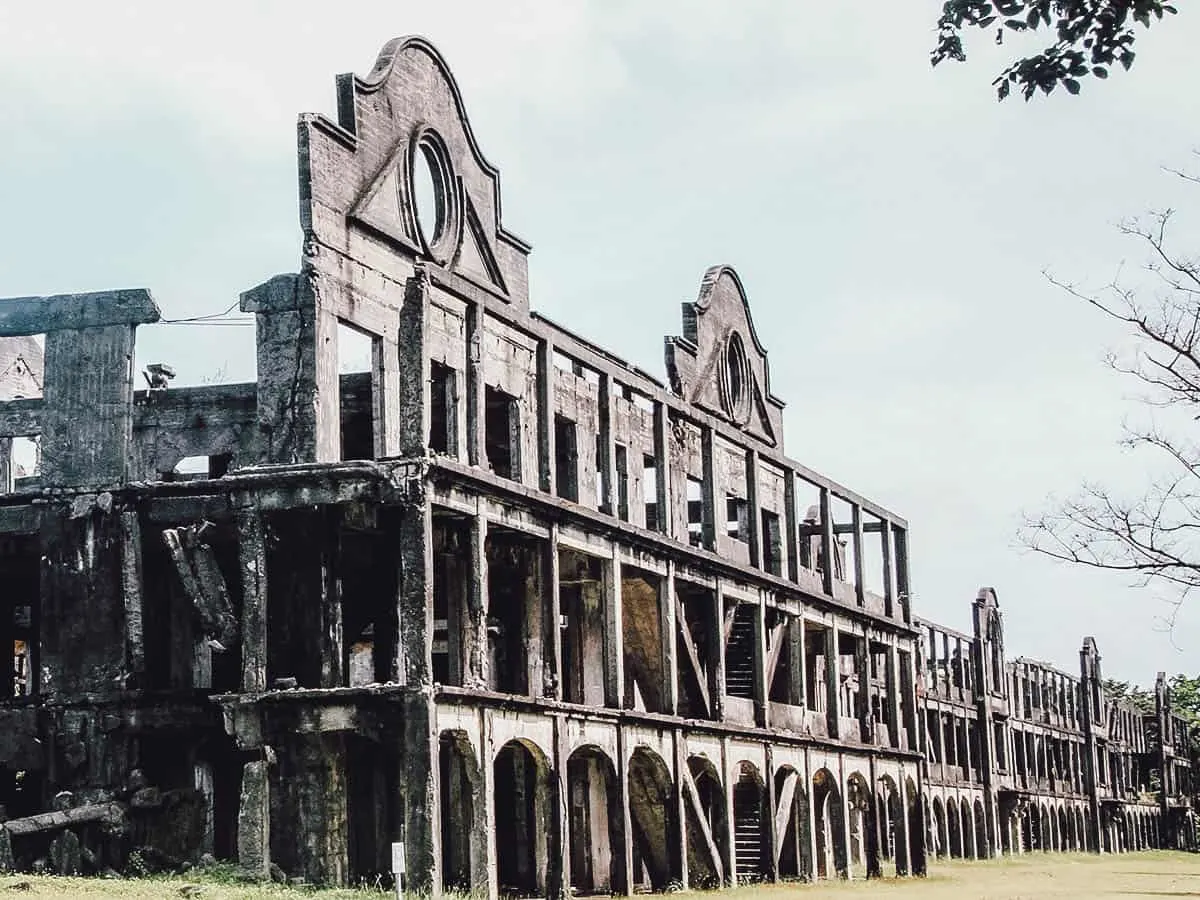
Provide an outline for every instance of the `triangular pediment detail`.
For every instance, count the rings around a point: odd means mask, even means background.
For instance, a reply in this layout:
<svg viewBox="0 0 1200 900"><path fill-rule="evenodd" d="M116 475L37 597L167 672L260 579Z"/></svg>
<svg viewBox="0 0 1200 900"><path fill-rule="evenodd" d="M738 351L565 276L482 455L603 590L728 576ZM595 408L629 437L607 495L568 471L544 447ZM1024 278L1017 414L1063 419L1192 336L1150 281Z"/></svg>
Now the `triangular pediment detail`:
<svg viewBox="0 0 1200 900"><path fill-rule="evenodd" d="M502 293L507 294L507 289L500 269L470 197L464 197L466 227L452 267L466 276L482 281L495 287Z"/></svg>
<svg viewBox="0 0 1200 900"><path fill-rule="evenodd" d="M359 196L350 210L349 217L413 250L419 249L415 226L402 201L401 176L406 164L405 146L401 142L392 152L366 189Z"/></svg>

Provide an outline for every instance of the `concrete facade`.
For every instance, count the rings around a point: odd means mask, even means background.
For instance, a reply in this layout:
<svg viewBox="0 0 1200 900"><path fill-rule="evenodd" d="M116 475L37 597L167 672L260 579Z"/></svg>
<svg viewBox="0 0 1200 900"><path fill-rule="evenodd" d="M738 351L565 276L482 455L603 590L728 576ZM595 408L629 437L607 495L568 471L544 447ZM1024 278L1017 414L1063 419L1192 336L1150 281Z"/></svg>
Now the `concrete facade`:
<svg viewBox="0 0 1200 900"><path fill-rule="evenodd" d="M1165 687L1154 726L1104 701L1094 646L1086 646L1079 680L1005 656L994 594L980 595L973 635L954 635L913 617L906 520L784 455L782 409L741 280L730 267L710 268L665 349L667 378L661 381L529 310L527 245L501 223L499 173L482 155L447 64L425 40L391 41L367 77L340 76L336 119L306 114L299 123L302 265L243 294L240 305L257 320L258 378L253 384L171 388L169 367L151 367L136 391L131 364L136 327L159 318L153 299L141 290L0 301L0 339L46 336L39 396L0 401L0 449L34 439L40 454L33 475L7 467L0 504L0 550L16 669L10 698L0 701L0 864L7 841L16 865L92 871L125 866L132 851L167 866L211 852L254 874L340 884L390 877L392 842L403 844L410 890L551 896L713 886L741 881L924 873L929 851L986 854L1055 845L1111 850L1182 840L1190 768ZM1158 807L1130 798L1143 767L1166 774ZM369 343L369 369L343 372L347 346ZM1051 768L1007 764L1043 758L1046 748L1067 749ZM964 754L950 753L935 722L963 736ZM1045 705L1050 680L1075 705Z"/></svg>

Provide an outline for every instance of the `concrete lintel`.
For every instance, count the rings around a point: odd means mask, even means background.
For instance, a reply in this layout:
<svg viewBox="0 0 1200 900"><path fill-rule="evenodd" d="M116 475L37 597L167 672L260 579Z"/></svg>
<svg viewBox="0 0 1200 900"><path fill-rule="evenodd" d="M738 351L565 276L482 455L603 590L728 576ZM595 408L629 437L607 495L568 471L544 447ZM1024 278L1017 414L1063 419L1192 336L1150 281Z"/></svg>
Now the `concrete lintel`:
<svg viewBox="0 0 1200 900"><path fill-rule="evenodd" d="M36 335L48 332L110 326L147 324L159 321L161 314L149 291L141 288L36 297L24 297L0 299L0 337Z"/></svg>
<svg viewBox="0 0 1200 900"><path fill-rule="evenodd" d="M240 293L240 311L260 313L288 311L299 309L298 291L299 275L293 273L276 275L261 284Z"/></svg>

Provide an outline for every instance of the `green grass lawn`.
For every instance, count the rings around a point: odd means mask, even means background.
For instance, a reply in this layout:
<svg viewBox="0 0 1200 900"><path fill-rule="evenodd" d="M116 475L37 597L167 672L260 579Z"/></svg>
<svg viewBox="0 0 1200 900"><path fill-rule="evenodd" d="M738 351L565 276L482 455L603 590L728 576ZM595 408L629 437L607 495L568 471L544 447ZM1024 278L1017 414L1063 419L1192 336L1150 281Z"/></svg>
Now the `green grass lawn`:
<svg viewBox="0 0 1200 900"><path fill-rule="evenodd" d="M716 893L695 894L699 897L754 897L758 900L814 900L852 896L896 898L993 898L997 900L1050 897L1107 898L1200 897L1200 855L1155 851L1122 855L1036 854L980 862L942 861L931 865L928 877L827 883L763 885ZM394 895L366 890L316 890L300 887L238 884L226 874L137 879L81 879L12 875L0 878L0 895L30 896L52 900L75 898L129 898L133 900L166 900L190 897L199 900L300 900L366 900Z"/></svg>

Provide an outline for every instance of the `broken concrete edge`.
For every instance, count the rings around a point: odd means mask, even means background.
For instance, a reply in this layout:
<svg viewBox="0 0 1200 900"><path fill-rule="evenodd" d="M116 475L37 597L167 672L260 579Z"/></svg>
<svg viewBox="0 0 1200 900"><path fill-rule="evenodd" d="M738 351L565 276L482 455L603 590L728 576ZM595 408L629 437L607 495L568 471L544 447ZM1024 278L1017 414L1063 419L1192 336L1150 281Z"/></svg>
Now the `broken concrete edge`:
<svg viewBox="0 0 1200 900"><path fill-rule="evenodd" d="M3 829L13 836L23 836L93 822L99 822L114 827L123 826L128 818L125 805L115 802L97 804L89 804L69 809L43 813L10 820L2 824Z"/></svg>
<svg viewBox="0 0 1200 900"><path fill-rule="evenodd" d="M0 337L28 336L66 330L78 330L111 326L150 324L160 321L161 313L150 292L146 289L136 288L83 293L9 298L0 298Z"/></svg>

